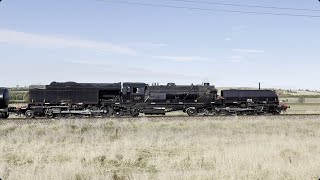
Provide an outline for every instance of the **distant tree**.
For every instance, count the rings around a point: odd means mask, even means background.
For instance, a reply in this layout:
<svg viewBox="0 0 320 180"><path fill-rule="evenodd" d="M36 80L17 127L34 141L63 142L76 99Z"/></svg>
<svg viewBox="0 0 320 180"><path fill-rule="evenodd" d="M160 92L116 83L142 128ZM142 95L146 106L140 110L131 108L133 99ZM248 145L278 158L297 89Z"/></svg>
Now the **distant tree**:
<svg viewBox="0 0 320 180"><path fill-rule="evenodd" d="M298 103L305 103L305 97L299 97L298 99Z"/></svg>
<svg viewBox="0 0 320 180"><path fill-rule="evenodd" d="M28 102L29 97L29 93L25 93L23 97L23 100L26 102Z"/></svg>

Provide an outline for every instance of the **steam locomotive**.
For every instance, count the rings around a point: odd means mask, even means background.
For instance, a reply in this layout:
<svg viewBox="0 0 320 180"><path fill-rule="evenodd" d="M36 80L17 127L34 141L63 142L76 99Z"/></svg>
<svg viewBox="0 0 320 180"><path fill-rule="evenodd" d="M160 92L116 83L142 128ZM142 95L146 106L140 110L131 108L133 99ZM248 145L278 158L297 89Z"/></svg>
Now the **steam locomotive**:
<svg viewBox="0 0 320 180"><path fill-rule="evenodd" d="M57 117L99 116L106 117L114 116L118 117L125 116L130 116L135 117L142 113L148 115L164 115L168 112L177 111L182 111L186 113L190 116L201 115L232 115L230 114L246 115L280 114L282 110L277 94L273 91L269 90L222 90L220 97L216 88L208 83L200 85L177 85L174 83L169 83L165 85L126 82L122 83L85 83L67 82L61 83L57 82L53 82L49 85L43 86L32 86L29 90L29 99L28 106L17 111L21 114L24 114L27 118L42 117L52 118ZM7 105L7 97L6 102L0 105Z"/></svg>
<svg viewBox="0 0 320 180"><path fill-rule="evenodd" d="M0 88L0 118L5 119L9 117L9 112L8 108L9 102L9 93L8 89L4 88Z"/></svg>

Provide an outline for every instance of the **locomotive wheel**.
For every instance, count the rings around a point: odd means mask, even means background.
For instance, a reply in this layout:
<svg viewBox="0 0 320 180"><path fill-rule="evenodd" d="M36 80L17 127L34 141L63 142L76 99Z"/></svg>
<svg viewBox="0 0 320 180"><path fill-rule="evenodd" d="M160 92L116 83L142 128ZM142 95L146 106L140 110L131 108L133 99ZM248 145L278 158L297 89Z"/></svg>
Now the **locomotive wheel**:
<svg viewBox="0 0 320 180"><path fill-rule="evenodd" d="M25 116L28 118L34 118L34 112L32 110L28 110L25 112Z"/></svg>
<svg viewBox="0 0 320 180"><path fill-rule="evenodd" d="M123 114L123 112L122 111L118 111L114 113L114 115L116 118L120 118Z"/></svg>
<svg viewBox="0 0 320 180"><path fill-rule="evenodd" d="M137 109L131 109L130 113L132 117L138 117L139 115L139 113Z"/></svg>
<svg viewBox="0 0 320 180"><path fill-rule="evenodd" d="M106 117L111 117L112 116L114 112L112 108L110 107L102 107L101 110L103 110L103 113L101 113L101 116Z"/></svg>
<svg viewBox="0 0 320 180"><path fill-rule="evenodd" d="M47 110L46 114L45 114L47 118L54 118L55 117L53 113L52 109L48 109L50 110Z"/></svg>
<svg viewBox="0 0 320 180"><path fill-rule="evenodd" d="M138 117L139 115L139 113L135 113L137 114L133 114L132 117Z"/></svg>
<svg viewBox="0 0 320 180"><path fill-rule="evenodd" d="M275 115L280 115L282 113L280 112L276 111L271 114Z"/></svg>
<svg viewBox="0 0 320 180"><path fill-rule="evenodd" d="M210 114L210 111L208 109L204 109L203 112L203 116L206 116Z"/></svg>
<svg viewBox="0 0 320 180"><path fill-rule="evenodd" d="M186 111L189 116L194 116L198 113L197 112L195 108L188 108L190 109L186 109L188 110Z"/></svg>
<svg viewBox="0 0 320 180"><path fill-rule="evenodd" d="M52 114L46 114L46 117L49 118L54 118L56 117Z"/></svg>

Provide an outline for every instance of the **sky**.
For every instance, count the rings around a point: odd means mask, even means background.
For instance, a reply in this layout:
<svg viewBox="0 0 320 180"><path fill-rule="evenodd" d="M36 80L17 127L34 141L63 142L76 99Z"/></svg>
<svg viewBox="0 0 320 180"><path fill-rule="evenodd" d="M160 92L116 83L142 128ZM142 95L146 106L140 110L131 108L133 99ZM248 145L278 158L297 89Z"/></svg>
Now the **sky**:
<svg viewBox="0 0 320 180"><path fill-rule="evenodd" d="M57 0L53 1L35 0L24 1L18 0L1 0L0 5L0 49L1 77L0 86L9 87L18 85L25 86L35 84L48 84L53 81L62 82L68 81L83 82L140 82L165 84L170 81L179 84L200 84L204 82L208 82L219 87L257 87L259 82L266 88L301 89L320 89L319 52L320 38L320 4L318 0L219 0L207 0L205 2L252 5L306 9L311 9L315 11L297 11L281 9L269 9L199 3L182 2L171 0L152 1L142 0L113 0L118 2L145 3L159 5L234 11L250 11L265 13L319 16L319 17L283 16L236 13L208 10L192 10L188 9L113 3L101 0ZM194 0L201 3L205 0Z"/></svg>

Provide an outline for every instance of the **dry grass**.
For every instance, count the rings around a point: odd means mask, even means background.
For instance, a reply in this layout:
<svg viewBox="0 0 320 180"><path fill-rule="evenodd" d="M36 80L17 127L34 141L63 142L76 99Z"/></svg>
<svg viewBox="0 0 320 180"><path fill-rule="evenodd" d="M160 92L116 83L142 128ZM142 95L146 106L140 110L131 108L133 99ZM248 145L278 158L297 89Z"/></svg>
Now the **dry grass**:
<svg viewBox="0 0 320 180"><path fill-rule="evenodd" d="M7 122L0 124L0 179L74 179L78 180L85 179L113 179L117 180L128 179L318 179L320 175L320 117L310 117L306 116L302 118L298 117L215 117L194 119L186 118L173 120L168 118L149 119L145 117L138 119L115 120L109 119L92 121L80 120L53 121L42 123L33 122L29 123L23 123Z"/></svg>
<svg viewBox="0 0 320 180"><path fill-rule="evenodd" d="M286 104L291 107L287 110L287 114L307 114L305 115L310 114L320 114L320 104L306 103L298 104L300 103L293 103L291 104Z"/></svg>

